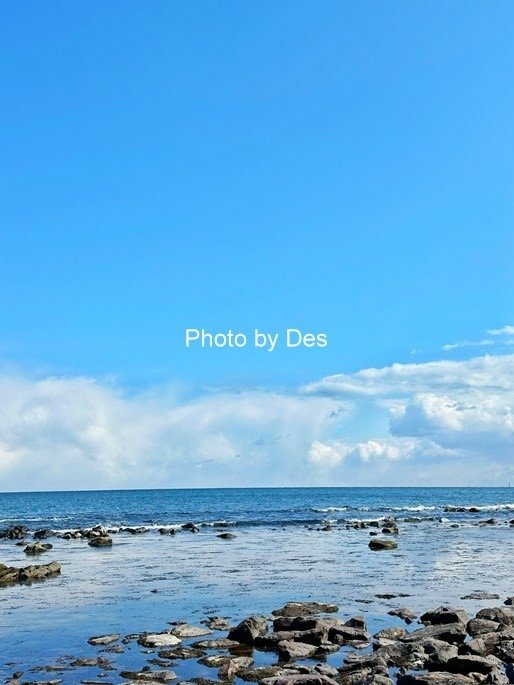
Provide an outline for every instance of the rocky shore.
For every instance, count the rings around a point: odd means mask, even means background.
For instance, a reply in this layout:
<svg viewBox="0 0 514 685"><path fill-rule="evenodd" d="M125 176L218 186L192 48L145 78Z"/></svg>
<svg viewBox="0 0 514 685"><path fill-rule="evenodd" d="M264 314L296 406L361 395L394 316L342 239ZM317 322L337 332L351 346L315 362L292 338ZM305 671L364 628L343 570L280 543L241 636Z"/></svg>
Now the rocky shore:
<svg viewBox="0 0 514 685"><path fill-rule="evenodd" d="M505 685L514 682L514 612L511 598L506 598L503 605L479 610L475 616L469 616L464 609L442 606L427 611L417 618L406 606L395 614L405 620L405 627L390 627L371 635L363 616L342 617L339 605L318 602L290 602L266 615L252 615L233 625L224 617L208 616L198 625L172 621L167 629L123 636L117 633L91 636L86 642L97 652L92 656L64 656L55 663L32 666L30 678L21 672L14 673L7 685L59 685L64 682L79 682L84 685L119 684L132 685L167 683L205 685L236 680L271 685ZM183 663L195 661L200 675L182 679ZM139 668L126 667L123 660L127 654L137 658ZM209 678L204 675L206 669L213 674Z"/></svg>

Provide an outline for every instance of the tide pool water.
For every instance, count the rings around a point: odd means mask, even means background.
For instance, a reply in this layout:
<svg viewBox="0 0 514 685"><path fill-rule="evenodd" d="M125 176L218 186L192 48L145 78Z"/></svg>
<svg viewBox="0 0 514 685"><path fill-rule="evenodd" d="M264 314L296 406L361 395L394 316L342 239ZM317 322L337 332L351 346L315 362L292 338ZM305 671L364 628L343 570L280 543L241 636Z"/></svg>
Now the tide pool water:
<svg viewBox="0 0 514 685"><path fill-rule="evenodd" d="M359 488L174 490L11 494L0 494L0 530L16 523L34 530L45 528L61 531L103 524L113 528L113 548L93 549L83 540L47 539L54 547L33 562L13 540L0 539L0 562L12 566L59 561L62 565L62 575L31 586L18 585L0 588L0 677L6 677L16 670L24 670L24 680L50 680L53 674L30 672L32 667L54 664L64 655L83 657L98 653L86 643L90 635L115 632L123 634L167 630L170 621L197 622L214 613L237 621L250 613L266 613L290 600L316 600L338 603L343 617L364 613L372 630L404 623L386 614L392 608L406 606L417 612L446 603L465 607L471 612L485 606L499 604L506 596L514 595L512 550L514 509L514 494L511 489ZM386 553L369 550L370 530L350 527L355 521L395 516L399 524L398 549ZM181 680L197 675L215 678L215 671L207 671L193 660L175 666ZM137 645L130 644L125 654L115 658L125 667L140 668L146 664ZM183 531L175 535L160 535L157 528L191 521L200 525L198 534ZM499 593L501 601L480 602L460 598L476 590ZM57 675L67 683L79 683L85 674L75 670ZM138 536L116 530L121 526L146 526L149 531ZM236 537L230 541L219 538L219 522L229 525ZM384 599L376 596L384 593L409 596ZM494 517L496 524L479 524Z"/></svg>

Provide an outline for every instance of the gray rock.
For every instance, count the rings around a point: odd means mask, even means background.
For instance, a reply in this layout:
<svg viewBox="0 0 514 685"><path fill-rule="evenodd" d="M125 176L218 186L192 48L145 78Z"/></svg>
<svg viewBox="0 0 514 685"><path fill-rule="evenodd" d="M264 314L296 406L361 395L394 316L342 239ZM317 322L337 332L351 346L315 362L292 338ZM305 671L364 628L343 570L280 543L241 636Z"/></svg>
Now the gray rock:
<svg viewBox="0 0 514 685"><path fill-rule="evenodd" d="M407 608L403 607L401 608L393 609L388 612L389 615L398 617L405 621L408 624L412 623L417 617L417 615Z"/></svg>
<svg viewBox="0 0 514 685"><path fill-rule="evenodd" d="M189 624L185 623L181 623L172 629L171 633L182 639L195 637L199 637L212 634L212 632L209 628L196 626Z"/></svg>
<svg viewBox="0 0 514 685"><path fill-rule="evenodd" d="M146 682L146 683L150 682L165 683L178 678L174 671L168 670L161 670L159 671L121 671L119 675L123 678L129 679L133 681Z"/></svg>
<svg viewBox="0 0 514 685"><path fill-rule="evenodd" d="M316 653L317 647L311 644L289 640L283 640L278 643L278 648L279 656L284 660L302 659L311 657Z"/></svg>
<svg viewBox="0 0 514 685"><path fill-rule="evenodd" d="M119 634L108 634L110 635L93 636L88 639L88 643L94 646L98 646L98 645L102 646L111 644L119 640L120 636Z"/></svg>

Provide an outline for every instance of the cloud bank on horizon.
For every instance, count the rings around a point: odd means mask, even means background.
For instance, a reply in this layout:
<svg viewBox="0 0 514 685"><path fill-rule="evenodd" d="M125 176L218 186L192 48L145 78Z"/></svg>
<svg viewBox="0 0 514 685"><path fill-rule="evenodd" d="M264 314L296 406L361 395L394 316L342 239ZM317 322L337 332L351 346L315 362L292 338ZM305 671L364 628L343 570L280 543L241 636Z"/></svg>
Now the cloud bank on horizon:
<svg viewBox="0 0 514 685"><path fill-rule="evenodd" d="M327 376L290 392L275 390L206 390L187 398L175 388L155 388L136 395L110 382L89 377L50 377L38 380L19 375L3 375L0 379L0 491L164 487L322 485L506 485L514 480L514 354L495 354L460 361L442 360L363 369L354 373ZM490 330L489 335L513 336L513 326Z"/></svg>

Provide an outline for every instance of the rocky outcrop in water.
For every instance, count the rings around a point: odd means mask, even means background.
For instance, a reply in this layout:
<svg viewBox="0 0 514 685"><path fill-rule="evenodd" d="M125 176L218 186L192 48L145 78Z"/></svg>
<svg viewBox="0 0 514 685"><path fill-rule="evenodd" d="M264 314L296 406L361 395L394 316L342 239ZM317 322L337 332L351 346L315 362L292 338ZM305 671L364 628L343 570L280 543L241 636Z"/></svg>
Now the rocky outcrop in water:
<svg viewBox="0 0 514 685"><path fill-rule="evenodd" d="M32 565L20 568L16 567L9 567L0 563L0 586L18 583L30 583L36 581L45 579L60 574L61 570L61 565L57 562L52 562L48 564L36 565Z"/></svg>

